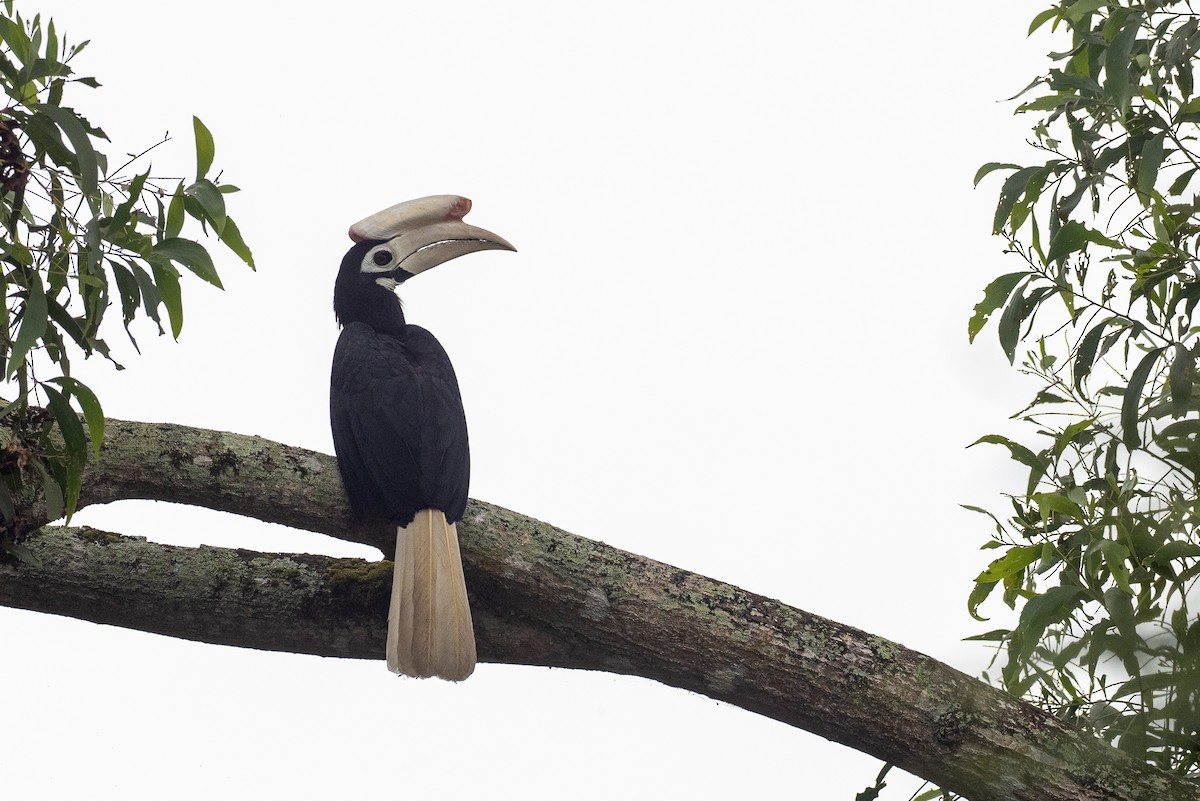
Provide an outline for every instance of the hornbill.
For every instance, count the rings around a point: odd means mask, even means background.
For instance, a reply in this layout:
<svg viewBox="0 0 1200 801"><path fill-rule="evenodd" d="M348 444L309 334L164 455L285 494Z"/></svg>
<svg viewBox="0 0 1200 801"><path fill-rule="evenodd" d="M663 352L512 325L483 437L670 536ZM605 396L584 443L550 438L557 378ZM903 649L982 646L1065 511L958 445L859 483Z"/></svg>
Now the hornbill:
<svg viewBox="0 0 1200 801"><path fill-rule="evenodd" d="M385 657L390 671L411 676L463 680L475 669L476 650L455 525L466 509L469 474L467 427L456 377L448 355L430 332L407 322L394 288L414 275L453 258L482 249L516 250L500 236L462 222L472 203L459 196L432 196L399 204L365 218L349 228L354 245L343 258L335 284L334 313L342 329L333 357L330 398L331 426L339 470L350 503L357 517L390 521L398 528Z"/></svg>

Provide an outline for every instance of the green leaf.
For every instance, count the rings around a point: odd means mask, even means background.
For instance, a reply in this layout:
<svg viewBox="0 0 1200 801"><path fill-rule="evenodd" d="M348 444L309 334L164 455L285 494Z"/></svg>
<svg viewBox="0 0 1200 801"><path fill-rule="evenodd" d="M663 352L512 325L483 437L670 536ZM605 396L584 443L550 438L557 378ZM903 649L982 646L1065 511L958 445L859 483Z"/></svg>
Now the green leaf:
<svg viewBox="0 0 1200 801"><path fill-rule="evenodd" d="M182 230L185 218L184 189L183 183L180 182L172 196L168 209L163 238L172 239L178 237Z"/></svg>
<svg viewBox="0 0 1200 801"><path fill-rule="evenodd" d="M252 269L256 269L251 251L243 240L241 233L233 218L227 217L223 230L218 234L221 240Z"/></svg>
<svg viewBox="0 0 1200 801"><path fill-rule="evenodd" d="M1028 27L1027 35L1031 35L1047 21L1059 15L1059 8L1051 8L1043 11L1036 15Z"/></svg>
<svg viewBox="0 0 1200 801"><path fill-rule="evenodd" d="M92 444L92 450L96 458L99 458L105 430L105 418L98 399L91 389L78 380L66 376L62 376L51 380L70 392L77 400L83 412L88 428Z"/></svg>
<svg viewBox="0 0 1200 801"><path fill-rule="evenodd" d="M131 271L116 261L110 260L109 264L113 271L116 281L121 300L123 318L126 324L134 319L140 299L140 293L136 279Z"/></svg>
<svg viewBox="0 0 1200 801"><path fill-rule="evenodd" d="M1076 354L1073 368L1074 376L1074 385L1077 391L1082 392L1082 383L1093 368L1099 344L1104 332L1104 327L1114 318L1107 318L1089 330L1082 339Z"/></svg>
<svg viewBox="0 0 1200 801"><path fill-rule="evenodd" d="M197 180L204 179L214 159L215 151L215 145L211 133L199 118L195 116L193 117L197 163L197 170L196 174Z"/></svg>
<svg viewBox="0 0 1200 801"><path fill-rule="evenodd" d="M985 435L968 447L983 443L1002 445L1008 449L1012 459L1029 467L1034 470L1044 472L1049 464L1026 447L1012 441L1001 435Z"/></svg>
<svg viewBox="0 0 1200 801"><path fill-rule="evenodd" d="M86 460L88 450L83 426L80 421L78 416L67 399L63 394L47 385L43 384L41 388L47 395L49 409L64 438L70 463L82 467Z"/></svg>
<svg viewBox="0 0 1200 801"><path fill-rule="evenodd" d="M969 614L976 620L981 622L985 622L989 619L983 617L978 614L978 608L987 598L1000 582L986 582L984 583L977 583L972 590L967 602Z"/></svg>
<svg viewBox="0 0 1200 801"><path fill-rule="evenodd" d="M90 355L92 347L82 327L80 321L75 318L60 304L55 300L47 298L48 317L79 346L85 353Z"/></svg>
<svg viewBox="0 0 1200 801"><path fill-rule="evenodd" d="M1054 262L1074 252L1084 250L1089 242L1115 248L1121 247L1120 243L1111 239L1079 222L1073 220L1066 222L1053 237L1046 257L1048 262Z"/></svg>
<svg viewBox="0 0 1200 801"><path fill-rule="evenodd" d="M912 798L911 801L932 801L939 796L947 798L945 791L944 791L939 788L932 788L934 789L927 790Z"/></svg>
<svg viewBox="0 0 1200 801"><path fill-rule="evenodd" d="M40 275L34 271L30 271L27 275L28 284L20 328L10 354L6 377L11 378L20 368L30 350L45 336L48 320L48 311L46 298Z"/></svg>
<svg viewBox="0 0 1200 801"><path fill-rule="evenodd" d="M1197 168L1193 167L1183 172L1173 181L1168 190L1168 195L1177 196L1183 194L1192 178L1196 175Z"/></svg>
<svg viewBox="0 0 1200 801"><path fill-rule="evenodd" d="M1033 648L1041 639L1046 627L1051 623L1064 619L1069 613L1071 607L1083 592L1082 587L1066 585L1050 588L1044 593L1028 600L1022 610L1017 630L1020 634L1021 645L1020 654L1032 652Z"/></svg>
<svg viewBox="0 0 1200 801"><path fill-rule="evenodd" d="M217 287L223 289L210 255L203 246L192 240L181 238L175 238L160 241L153 246L154 253L165 257L184 266L203 279Z"/></svg>
<svg viewBox="0 0 1200 801"><path fill-rule="evenodd" d="M202 209L204 216L213 227L219 237L226 223L226 210L223 196L214 184L206 179L201 179L186 188L185 193L196 200Z"/></svg>
<svg viewBox="0 0 1200 801"><path fill-rule="evenodd" d="M1130 584L1130 572L1127 563L1130 557L1130 552L1124 545L1113 540L1100 540L1099 552L1103 555L1104 561L1118 588L1129 596L1133 594Z"/></svg>
<svg viewBox="0 0 1200 801"><path fill-rule="evenodd" d="M973 186L977 187L981 180L993 171L1000 169L1010 169L1017 170L1021 169L1020 165L1010 163L990 162L980 167L976 173L973 180Z"/></svg>
<svg viewBox="0 0 1200 801"><path fill-rule="evenodd" d="M969 342L973 342L974 338L986 324L991 314L1001 307L1021 280L1032 274L1027 272L1014 272L999 277L988 284L984 291L984 299L974 307L974 312L968 324L968 332Z"/></svg>
<svg viewBox="0 0 1200 801"><path fill-rule="evenodd" d="M147 316L158 325L159 335L163 333L158 307L162 304L162 298L158 288L155 284L154 279L136 262L131 261L129 265L137 284Z"/></svg>
<svg viewBox="0 0 1200 801"><path fill-rule="evenodd" d="M1142 16L1136 12L1129 15L1122 28L1105 50L1105 75L1104 90L1122 117L1128 114L1132 90L1130 71L1131 55Z"/></svg>
<svg viewBox="0 0 1200 801"><path fill-rule="evenodd" d="M1171 399L1172 413L1174 417L1181 417L1187 412L1192 393L1195 377L1195 358L1193 353L1181 344L1176 344L1174 348L1174 358L1170 367L1169 376L1169 384Z"/></svg>
<svg viewBox="0 0 1200 801"><path fill-rule="evenodd" d="M64 491L63 482L49 472L41 459L35 459L30 462L39 471L42 483L45 498L46 511L48 520L56 520L63 517L66 512L66 503L64 499Z"/></svg>
<svg viewBox="0 0 1200 801"><path fill-rule="evenodd" d="M1141 446L1141 438L1138 425L1140 417L1139 411L1144 385L1164 348L1160 347L1148 352L1139 363L1132 373L1128 384L1124 392L1121 412L1122 442L1131 450Z"/></svg>
<svg viewBox="0 0 1200 801"><path fill-rule="evenodd" d="M1002 642L1008 637L1011 632L1007 629L995 629L981 634L963 638L964 641L998 642Z"/></svg>
<svg viewBox="0 0 1200 801"><path fill-rule="evenodd" d="M1026 284L1022 284L1013 292L1007 306L1001 316L998 328L999 341L1006 356L1011 364L1014 363L1016 347L1020 339L1020 327L1025 315L1026 302L1023 293Z"/></svg>
<svg viewBox="0 0 1200 801"><path fill-rule="evenodd" d="M1018 199L1025 190L1029 180L1043 168L1034 166L1020 169L1008 177L1002 187L993 224L993 234L1000 234L1009 218Z"/></svg>
<svg viewBox="0 0 1200 801"><path fill-rule="evenodd" d="M1063 13L1064 17L1072 22L1078 22L1085 16L1107 6L1108 4L1107 0L1075 0L1077 1L1069 5Z"/></svg>
<svg viewBox="0 0 1200 801"><path fill-rule="evenodd" d="M1037 504L1043 524L1047 522L1052 514L1061 514L1069 516L1078 521L1083 521L1085 516L1081 507L1075 502L1063 495L1056 493L1033 493L1030 498Z"/></svg>
<svg viewBox="0 0 1200 801"><path fill-rule="evenodd" d="M1160 132L1144 144L1138 164L1136 185L1137 191L1142 198L1144 203L1149 201L1157 181L1159 169L1164 159L1164 146L1165 132Z"/></svg>
<svg viewBox="0 0 1200 801"><path fill-rule="evenodd" d="M43 563L25 544L21 543L4 541L0 543L0 549L8 553L19 561L32 567L39 568L43 567ZM8 493L7 488L0 488L0 489L6 497ZM11 520L15 513L15 511L8 515L7 519ZM11 508L11 500L9 500L9 508Z"/></svg>
<svg viewBox="0 0 1200 801"><path fill-rule="evenodd" d="M160 259L153 259L151 263L155 284L159 295L163 304L167 310L173 337L178 339L183 323L183 313L178 271L167 261ZM145 291L143 287L143 296Z"/></svg>
<svg viewBox="0 0 1200 801"><path fill-rule="evenodd" d="M122 228L128 223L132 211L139 198L145 182L150 174L147 172L136 176L130 183L129 190L129 197L115 210L109 223L110 229Z"/></svg>
<svg viewBox="0 0 1200 801"><path fill-rule="evenodd" d="M98 163L97 156L83 122L73 110L66 107L39 104L36 108L38 112L51 120L63 133L71 144L74 153L77 178L80 187L87 197L90 205L98 201Z"/></svg>
<svg viewBox="0 0 1200 801"><path fill-rule="evenodd" d="M986 569L975 578L975 583L997 582L1007 577L1023 571L1028 566L1040 558L1042 549L1040 545L1011 546L1004 555L991 562Z"/></svg>
<svg viewBox="0 0 1200 801"><path fill-rule="evenodd" d="M1118 587L1111 587L1104 591L1104 605L1112 621L1123 639L1131 642L1137 640L1134 616L1130 595Z"/></svg>
<svg viewBox="0 0 1200 801"><path fill-rule="evenodd" d="M1067 426L1056 439L1055 444L1055 457L1060 456L1080 434L1090 429L1095 421L1094 418L1088 418L1077 422Z"/></svg>

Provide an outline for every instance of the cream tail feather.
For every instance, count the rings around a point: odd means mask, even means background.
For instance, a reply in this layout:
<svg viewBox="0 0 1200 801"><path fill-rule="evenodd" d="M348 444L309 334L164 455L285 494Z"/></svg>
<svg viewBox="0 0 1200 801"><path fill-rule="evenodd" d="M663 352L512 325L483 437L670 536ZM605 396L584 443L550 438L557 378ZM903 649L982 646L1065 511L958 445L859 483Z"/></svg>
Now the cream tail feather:
<svg viewBox="0 0 1200 801"><path fill-rule="evenodd" d="M455 524L448 523L442 511L423 508L406 527L398 527L394 574L388 622L387 665L392 672L420 678L435 676L452 681L462 681L473 672L476 662L476 648Z"/></svg>

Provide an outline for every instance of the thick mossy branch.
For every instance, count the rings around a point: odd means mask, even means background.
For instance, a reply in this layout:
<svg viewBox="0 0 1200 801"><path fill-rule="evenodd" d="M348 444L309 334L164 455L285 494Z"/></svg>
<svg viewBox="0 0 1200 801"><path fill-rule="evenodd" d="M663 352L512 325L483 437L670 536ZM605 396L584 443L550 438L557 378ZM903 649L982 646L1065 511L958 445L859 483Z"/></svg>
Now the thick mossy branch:
<svg viewBox="0 0 1200 801"><path fill-rule="evenodd" d="M498 507L472 501L459 529L481 661L589 669L641 676L740 706L876 756L973 799L1200 799L1197 786L1162 773L958 671L900 645L711 579L594 542ZM0 604L227 645L382 660L391 563L317 556L168 546L93 530L46 527L26 542L42 566L0 562ZM173 426L110 421L102 458L86 475L81 505L130 498L150 498L205 506L390 549L395 533L390 526L356 524L350 517L333 458L253 437Z"/></svg>

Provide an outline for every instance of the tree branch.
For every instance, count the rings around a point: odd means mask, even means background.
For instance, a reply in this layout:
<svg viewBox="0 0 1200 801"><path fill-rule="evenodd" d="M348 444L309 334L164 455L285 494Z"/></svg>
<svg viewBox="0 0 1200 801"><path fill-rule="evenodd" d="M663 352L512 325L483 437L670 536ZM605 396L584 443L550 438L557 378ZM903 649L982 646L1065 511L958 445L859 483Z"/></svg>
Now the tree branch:
<svg viewBox="0 0 1200 801"><path fill-rule="evenodd" d="M1197 786L1163 773L967 675L895 643L723 583L573 535L501 508L473 501L458 528L482 661L600 670L640 676L702 694L783 721L883 759L972 799L1145 799L1151 801L1200 798ZM204 547L184 549L89 529L46 527L25 542L42 565L0 563L0 604L214 643L333 656L382 659L391 563ZM86 474L81 506L133 497L207 506L391 550L393 527L353 522L332 457L252 437L176 426L109 421L102 457Z"/></svg>

